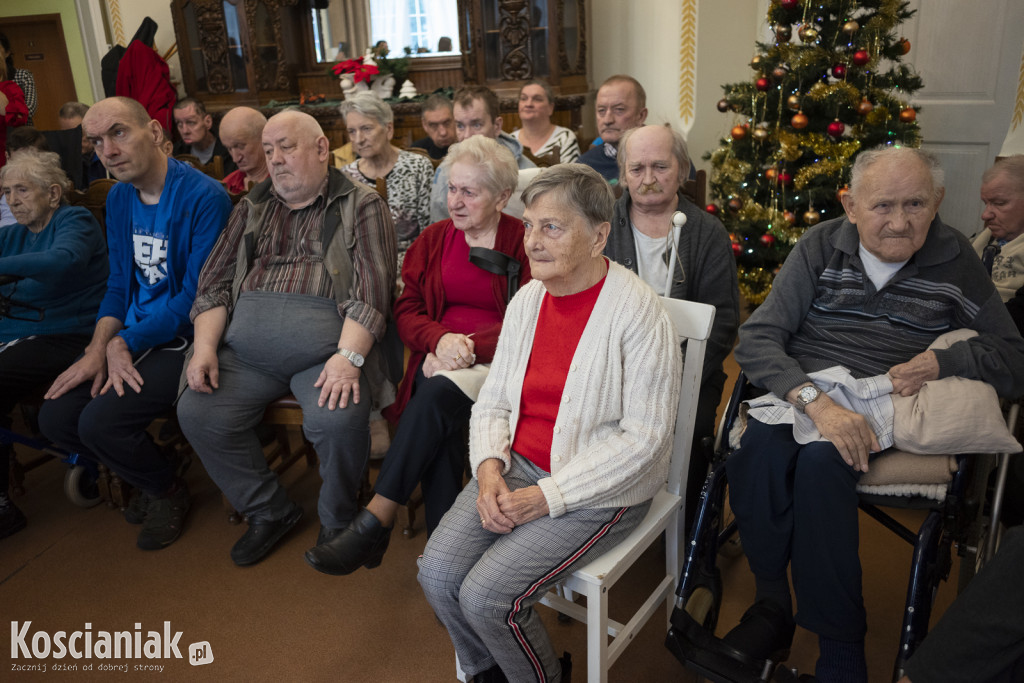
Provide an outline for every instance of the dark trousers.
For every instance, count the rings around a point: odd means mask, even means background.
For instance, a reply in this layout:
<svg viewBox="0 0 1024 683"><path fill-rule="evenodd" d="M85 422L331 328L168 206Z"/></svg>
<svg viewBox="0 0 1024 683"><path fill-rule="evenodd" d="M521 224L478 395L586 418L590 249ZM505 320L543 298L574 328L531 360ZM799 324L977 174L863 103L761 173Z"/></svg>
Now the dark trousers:
<svg viewBox="0 0 1024 683"><path fill-rule="evenodd" d="M423 375L422 364L416 371L412 396L401 416L394 438L383 461L375 486L375 492L401 505L407 503L418 483L422 489L428 533L433 531L461 491L466 451L465 429L470 417L473 401L448 378L437 376L428 379Z"/></svg>
<svg viewBox="0 0 1024 683"><path fill-rule="evenodd" d="M863 604L859 555L858 498L855 487L861 474L845 463L831 442L795 443L791 425L766 425L750 419L739 448L726 460L731 506L737 520L743 546L753 573L759 580L785 580L787 565L791 565L798 610L795 621L811 632L836 640L854 642L863 640L866 629L866 616Z"/></svg>
<svg viewBox="0 0 1024 683"><path fill-rule="evenodd" d="M11 415L18 402L32 392L44 389L80 355L89 341L89 335L71 334L47 335L22 340L0 347L0 427L10 428L12 421ZM9 469L10 445L0 445L0 494L6 493L9 485Z"/></svg>
<svg viewBox="0 0 1024 683"><path fill-rule="evenodd" d="M91 382L85 382L57 399L46 401L41 409L39 419L41 431L61 448L101 462L131 485L155 496L163 495L174 482L174 465L166 459L146 430L152 421L168 412L176 400L187 341L179 338L170 344L140 354L134 365L144 381L140 393L125 385L125 396L119 398L112 388L105 394L91 398Z"/></svg>
<svg viewBox="0 0 1024 683"><path fill-rule="evenodd" d="M1020 589L1024 574L1024 528L1016 527L1007 532L997 553L968 585L921 644L906 666L906 673L916 683L936 683L942 681L976 681L1010 683L1024 681L1024 592Z"/></svg>

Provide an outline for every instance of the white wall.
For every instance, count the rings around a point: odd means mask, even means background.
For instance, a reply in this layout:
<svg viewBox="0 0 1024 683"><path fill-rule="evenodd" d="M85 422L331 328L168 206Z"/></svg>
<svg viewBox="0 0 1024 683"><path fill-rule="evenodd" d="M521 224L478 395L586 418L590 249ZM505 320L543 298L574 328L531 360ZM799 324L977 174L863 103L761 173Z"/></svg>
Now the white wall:
<svg viewBox="0 0 1024 683"><path fill-rule="evenodd" d="M588 47L591 64L591 86L593 91L605 78L617 73L633 75L644 85L648 98L648 123L669 122L679 126L680 35L683 0L589 0L588 19L591 29ZM735 123L733 114L719 114L715 105L722 96L721 85L748 79L751 73L748 62L755 53L755 43L765 29L766 0L697 0L698 23L697 42L695 118L687 137L691 155L698 168L710 169L709 164L701 159L702 155L718 146L719 140ZM593 105L589 102L584 119L593 135Z"/></svg>
<svg viewBox="0 0 1024 683"><path fill-rule="evenodd" d="M120 43L126 47L147 15L159 25L154 41L157 52L162 56L175 44L176 40L169 0L76 0L80 14L83 18L82 27L83 40L87 43L86 51L89 56L89 72L95 86L100 89L96 96L102 98L102 90L99 61L92 59L90 44L100 59L115 44ZM171 81L179 85L179 94L184 94L181 82L180 64L176 53L168 61ZM107 42L101 18L101 4L105 5L111 28L111 43Z"/></svg>

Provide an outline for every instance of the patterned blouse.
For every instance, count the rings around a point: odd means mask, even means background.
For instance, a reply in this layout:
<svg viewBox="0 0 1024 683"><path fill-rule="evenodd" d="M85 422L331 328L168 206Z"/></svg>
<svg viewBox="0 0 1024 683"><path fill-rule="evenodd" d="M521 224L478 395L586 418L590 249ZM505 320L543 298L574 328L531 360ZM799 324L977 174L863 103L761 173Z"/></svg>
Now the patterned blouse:
<svg viewBox="0 0 1024 683"><path fill-rule="evenodd" d="M428 159L422 155L401 150L394 167L386 176L387 202L390 209L397 237L399 254L403 254L412 242L429 223L429 201L434 169ZM353 180L374 188L376 180L363 175L359 170L357 160L340 169Z"/></svg>
<svg viewBox="0 0 1024 683"><path fill-rule="evenodd" d="M541 157L551 153L558 146L560 156L559 163L574 163L580 155L577 137L570 129L558 125L539 151L532 153L537 157ZM521 142L520 136L521 128L510 135Z"/></svg>

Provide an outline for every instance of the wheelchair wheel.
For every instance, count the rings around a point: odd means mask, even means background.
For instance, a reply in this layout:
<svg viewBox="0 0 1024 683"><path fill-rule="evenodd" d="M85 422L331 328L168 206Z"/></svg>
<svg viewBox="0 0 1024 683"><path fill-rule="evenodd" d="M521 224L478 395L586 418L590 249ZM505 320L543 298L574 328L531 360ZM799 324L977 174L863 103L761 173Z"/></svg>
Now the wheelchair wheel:
<svg viewBox="0 0 1024 683"><path fill-rule="evenodd" d="M69 468L65 475L64 490L66 497L74 504L80 507L89 508L99 503L101 499L97 485L95 473L90 471L86 466L76 465Z"/></svg>

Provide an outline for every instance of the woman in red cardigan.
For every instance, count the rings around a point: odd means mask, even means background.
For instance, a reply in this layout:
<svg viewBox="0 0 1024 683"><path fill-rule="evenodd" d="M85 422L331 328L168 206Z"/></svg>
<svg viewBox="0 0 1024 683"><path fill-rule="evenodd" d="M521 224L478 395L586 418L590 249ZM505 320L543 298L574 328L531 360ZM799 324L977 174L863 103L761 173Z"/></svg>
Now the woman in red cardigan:
<svg viewBox="0 0 1024 683"><path fill-rule="evenodd" d="M12 80L13 74L8 74L6 63L0 59L0 169L6 164L7 157L6 150L6 140L8 129L26 125L28 118L28 110L23 93L20 87Z"/></svg>
<svg viewBox="0 0 1024 683"><path fill-rule="evenodd" d="M470 249L475 246L497 251L520 262L519 285L530 280L529 264L523 247L524 223L502 212L518 182L518 166L511 152L491 138L477 135L452 146L443 164L449 173L447 204L450 218L428 226L408 249L401 272L405 289L395 304L394 315L401 338L410 351L410 360L395 403L385 410L385 416L398 427L376 482L374 497L345 530L322 529L318 544L306 553L307 562L320 572L337 575L350 573L360 566L376 567L385 553L398 509L408 501L418 483L422 486L428 531L433 530L461 490L466 447L463 435L474 401L496 347L509 292L507 276L494 274L470 262Z"/></svg>

